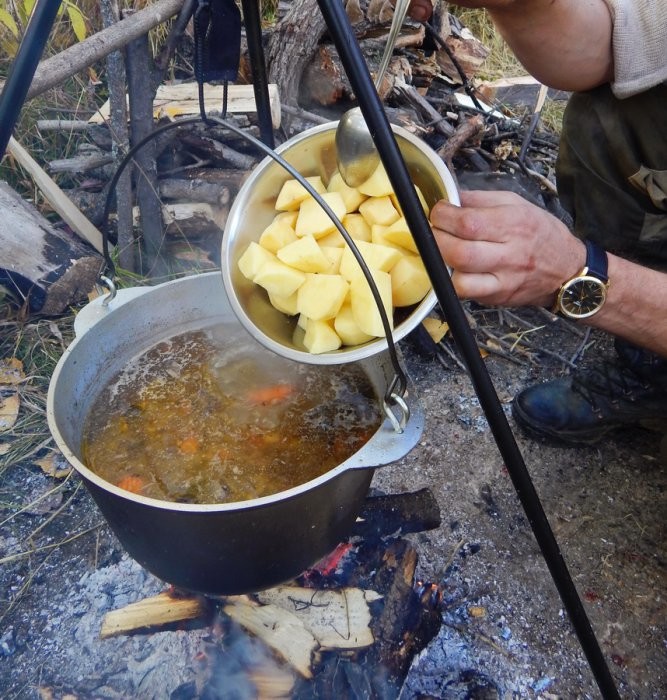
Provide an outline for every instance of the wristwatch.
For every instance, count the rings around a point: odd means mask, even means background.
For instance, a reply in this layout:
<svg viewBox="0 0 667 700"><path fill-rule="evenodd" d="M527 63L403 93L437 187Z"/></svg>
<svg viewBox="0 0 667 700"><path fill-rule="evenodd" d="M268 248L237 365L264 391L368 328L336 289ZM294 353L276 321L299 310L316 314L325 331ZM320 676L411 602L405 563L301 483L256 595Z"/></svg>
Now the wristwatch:
<svg viewBox="0 0 667 700"><path fill-rule="evenodd" d="M591 241L585 240L587 254L584 268L575 276L563 283L558 292L553 312L558 313L573 319L582 319L591 317L601 309L605 302L609 285L608 276L608 261L606 251Z"/></svg>

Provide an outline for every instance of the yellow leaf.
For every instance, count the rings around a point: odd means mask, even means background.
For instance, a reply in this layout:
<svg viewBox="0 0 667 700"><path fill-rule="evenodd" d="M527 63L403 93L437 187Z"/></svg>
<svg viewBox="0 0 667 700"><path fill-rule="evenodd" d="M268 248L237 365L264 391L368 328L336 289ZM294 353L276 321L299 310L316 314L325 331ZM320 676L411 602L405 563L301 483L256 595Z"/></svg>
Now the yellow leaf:
<svg viewBox="0 0 667 700"><path fill-rule="evenodd" d="M431 317L427 317L422 322L428 333L435 343L439 343L449 331L449 326L447 323Z"/></svg>
<svg viewBox="0 0 667 700"><path fill-rule="evenodd" d="M72 29L78 41L83 41L87 35L87 29L84 15L77 7L72 4L68 3L66 9L68 16L72 26Z"/></svg>
<svg viewBox="0 0 667 700"><path fill-rule="evenodd" d="M18 393L14 391L6 395L3 395L2 387L0 387L0 431L6 431L13 427L17 419L20 405ZM5 394L7 390L5 388Z"/></svg>
<svg viewBox="0 0 667 700"><path fill-rule="evenodd" d="M472 617L480 618L486 616L486 609L481 606L469 606L468 611Z"/></svg>
<svg viewBox="0 0 667 700"><path fill-rule="evenodd" d="M3 456L7 454L11 448L11 444L9 443L0 443L0 456Z"/></svg>
<svg viewBox="0 0 667 700"><path fill-rule="evenodd" d="M23 363L17 358L12 357L0 360L0 385L15 385L20 383L25 379L25 375L23 371Z"/></svg>
<svg viewBox="0 0 667 700"><path fill-rule="evenodd" d="M19 33L18 26L12 15L4 8L0 8L0 25L5 26L12 34L15 38L19 38Z"/></svg>
<svg viewBox="0 0 667 700"><path fill-rule="evenodd" d="M66 461L64 457L61 453L53 451L43 458L34 462L36 464L49 476L60 479L65 477L70 473L72 468Z"/></svg>

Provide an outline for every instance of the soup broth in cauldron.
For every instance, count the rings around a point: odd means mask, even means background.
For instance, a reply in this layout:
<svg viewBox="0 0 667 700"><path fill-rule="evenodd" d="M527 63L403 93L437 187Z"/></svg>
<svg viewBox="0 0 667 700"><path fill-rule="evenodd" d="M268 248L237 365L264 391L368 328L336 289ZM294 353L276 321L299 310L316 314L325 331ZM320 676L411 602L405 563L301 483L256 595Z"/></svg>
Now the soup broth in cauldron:
<svg viewBox="0 0 667 700"><path fill-rule="evenodd" d="M85 464L105 480L127 490L160 500L203 504L242 501L269 495L303 484L342 463L369 440L382 422L378 399L365 373L355 365L316 366L290 362L260 347L232 325L223 324L211 330L188 332L157 344L128 364L98 395L84 424L82 450Z"/></svg>

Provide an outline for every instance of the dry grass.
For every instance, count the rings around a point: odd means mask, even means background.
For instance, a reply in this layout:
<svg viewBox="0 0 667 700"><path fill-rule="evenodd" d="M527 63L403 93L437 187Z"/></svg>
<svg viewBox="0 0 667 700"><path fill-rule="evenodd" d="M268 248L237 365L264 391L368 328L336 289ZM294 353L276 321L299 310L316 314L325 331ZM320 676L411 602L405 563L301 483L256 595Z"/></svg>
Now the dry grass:
<svg viewBox="0 0 667 700"><path fill-rule="evenodd" d="M0 473L13 464L26 460L36 459L51 442L51 438L46 419L46 400L50 378L57 362L72 336L73 315L63 316L57 319L25 319L23 311L7 296L0 298L0 360L15 358L21 361L26 379L17 386L20 408L17 422L9 429L0 434L0 444L5 445L6 453L0 456Z"/></svg>
<svg viewBox="0 0 667 700"><path fill-rule="evenodd" d="M490 53L477 77L481 81L491 81L503 78L519 77L527 74L526 70L517 59L508 45L500 34L495 28L488 13L484 10L478 10L461 8L451 5L448 10L454 15L459 18L463 25L469 29L475 37L489 49ZM541 123L544 128L555 133L560 133L565 105L565 101L556 101L547 99L541 113ZM524 116L520 110L511 115L519 117Z"/></svg>

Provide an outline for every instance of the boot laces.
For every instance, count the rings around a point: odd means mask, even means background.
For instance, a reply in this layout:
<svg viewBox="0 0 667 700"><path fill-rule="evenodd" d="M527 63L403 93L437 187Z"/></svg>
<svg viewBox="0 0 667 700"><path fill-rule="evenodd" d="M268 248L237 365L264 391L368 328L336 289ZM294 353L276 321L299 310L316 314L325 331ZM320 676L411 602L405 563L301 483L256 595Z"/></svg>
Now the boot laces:
<svg viewBox="0 0 667 700"><path fill-rule="evenodd" d="M610 403L617 405L623 402L635 402L639 396L647 391L650 387L649 383L642 382L632 370L620 367L616 363L606 362L599 366L575 375L572 382L572 390L580 394L591 406L594 411L600 412L604 405Z"/></svg>

